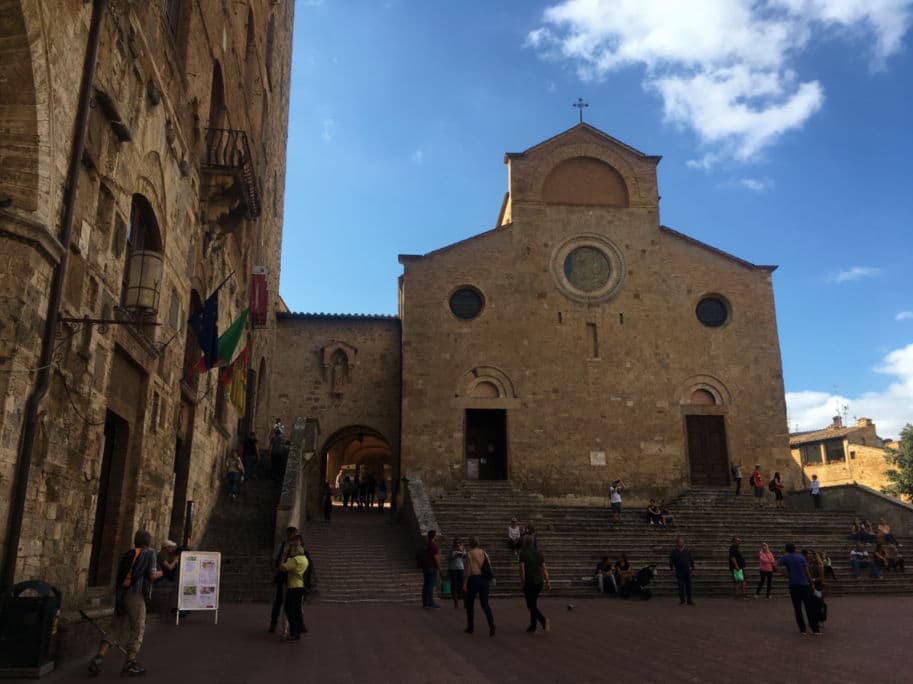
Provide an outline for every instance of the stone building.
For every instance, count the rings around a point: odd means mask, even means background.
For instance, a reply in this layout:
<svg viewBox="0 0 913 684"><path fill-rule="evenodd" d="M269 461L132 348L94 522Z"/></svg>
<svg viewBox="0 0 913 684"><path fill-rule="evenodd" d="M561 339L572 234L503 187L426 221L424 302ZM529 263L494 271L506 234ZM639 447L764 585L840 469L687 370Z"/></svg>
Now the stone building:
<svg viewBox="0 0 913 684"><path fill-rule="evenodd" d="M624 478L634 498L676 493L690 485L727 486L731 460L781 471L789 486L800 486L800 474L789 454L783 383L771 278L774 267L754 265L660 224L656 172L659 157L646 155L588 125L583 123L521 153L505 155L509 187L494 229L423 255L402 255L400 287L401 386L387 380L370 388L369 406L400 404L400 433L384 433L396 474L421 477L432 493L469 479L505 479L548 496L584 500L603 497L609 479ZM279 321L280 337L293 325L308 341L307 360L273 384L273 397L285 396L290 405L311 405L321 423L370 424L368 407L361 418L344 398L345 420L334 418L325 354L336 343L356 349L375 333L366 322L357 332L344 317ZM354 376L371 383L380 373L367 367L381 358L364 358L359 348Z"/></svg>
<svg viewBox="0 0 913 684"><path fill-rule="evenodd" d="M885 457L885 447L893 444L879 438L874 422L868 418L858 418L855 425L844 426L841 416L835 416L831 425L819 430L790 434L789 441L793 459L802 469L803 481L806 485L815 473L823 486L846 484L861 484L879 491L889 488L890 482L885 474L889 467Z"/></svg>
<svg viewBox="0 0 913 684"><path fill-rule="evenodd" d="M16 578L44 577L62 589L69 605L109 590L116 554L131 544L134 529L146 526L158 540L183 536L187 501L195 502L195 530L204 527L219 487L225 453L254 424L266 431L268 416L257 408L270 380L278 289L294 2L270 0L220 2L103 0L0 0L0 398L0 535L18 554L4 553L4 568L14 567ZM250 362L245 420L241 421L215 371L187 378L184 370L201 356L187 319L220 284L218 324L222 332L251 303L252 281L258 280L257 320L245 336ZM30 422L30 398L43 369L49 372L48 386ZM94 28L98 26L97 65L83 66ZM88 104L84 150L79 154L79 113ZM13 505L18 491L26 493L20 525ZM62 295L56 308L54 281L62 275ZM29 467L22 457L25 442L32 445ZM49 348L47 369L38 367Z"/></svg>

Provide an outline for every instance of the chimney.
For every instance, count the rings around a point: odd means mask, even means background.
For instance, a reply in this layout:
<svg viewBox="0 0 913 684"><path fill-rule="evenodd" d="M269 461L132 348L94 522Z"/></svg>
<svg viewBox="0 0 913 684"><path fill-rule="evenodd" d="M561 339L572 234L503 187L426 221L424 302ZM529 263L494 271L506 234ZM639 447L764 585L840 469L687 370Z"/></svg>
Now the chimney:
<svg viewBox="0 0 913 684"><path fill-rule="evenodd" d="M837 415L833 417L832 428L841 428L843 427L843 423L842 419L840 415Z"/></svg>
<svg viewBox="0 0 913 684"><path fill-rule="evenodd" d="M857 427L873 427L873 422L871 419L862 417L864 418L858 418L856 422Z"/></svg>

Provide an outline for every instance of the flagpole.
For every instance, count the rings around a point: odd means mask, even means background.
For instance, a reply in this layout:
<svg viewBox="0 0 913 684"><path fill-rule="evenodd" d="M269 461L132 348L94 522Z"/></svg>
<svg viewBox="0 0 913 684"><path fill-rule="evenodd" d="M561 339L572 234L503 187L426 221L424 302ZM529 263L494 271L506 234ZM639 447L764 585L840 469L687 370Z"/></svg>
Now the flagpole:
<svg viewBox="0 0 913 684"><path fill-rule="evenodd" d="M236 271L233 270L229 275L225 277L225 278L213 291L210 295L211 298L212 294L220 290L222 286L224 286L231 277L235 275Z"/></svg>

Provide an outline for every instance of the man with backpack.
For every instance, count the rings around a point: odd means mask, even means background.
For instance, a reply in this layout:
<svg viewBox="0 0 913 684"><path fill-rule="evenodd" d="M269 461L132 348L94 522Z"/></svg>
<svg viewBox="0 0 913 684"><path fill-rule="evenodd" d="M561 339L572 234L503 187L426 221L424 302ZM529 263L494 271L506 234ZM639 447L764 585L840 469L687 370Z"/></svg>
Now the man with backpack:
<svg viewBox="0 0 913 684"><path fill-rule="evenodd" d="M89 664L90 674L100 675L104 657L114 642L118 641L126 644L126 659L121 671L121 676L139 676L145 674L145 669L137 662L136 658L142 645L145 627L146 611L146 600L151 594L152 582L162 577L162 573L157 567L155 550L151 548L152 538L148 531L140 530L134 535L134 548L124 553L119 562L116 576L115 599L115 617L111 632L116 636L101 641L96 655Z"/></svg>

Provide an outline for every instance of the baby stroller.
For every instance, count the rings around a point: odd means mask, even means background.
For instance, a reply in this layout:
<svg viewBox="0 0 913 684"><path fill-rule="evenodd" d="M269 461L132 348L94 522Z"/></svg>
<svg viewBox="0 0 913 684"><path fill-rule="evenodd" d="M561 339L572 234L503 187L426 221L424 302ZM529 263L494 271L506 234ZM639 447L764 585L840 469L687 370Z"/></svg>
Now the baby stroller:
<svg viewBox="0 0 913 684"><path fill-rule="evenodd" d="M619 588L619 596L622 598L628 598L632 596L638 596L643 600L649 600L652 596L652 591L648 586L656 574L655 565L649 565L640 569L631 581Z"/></svg>

